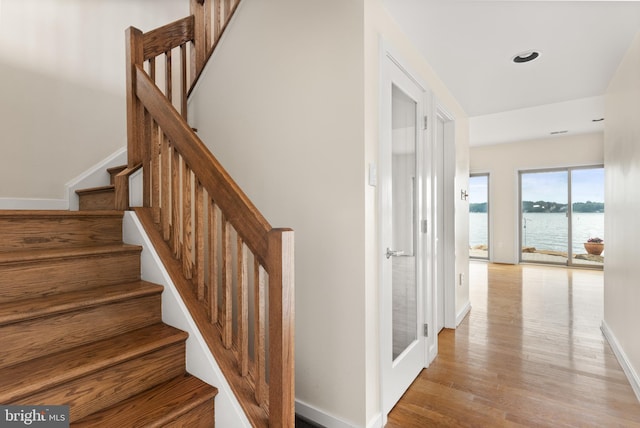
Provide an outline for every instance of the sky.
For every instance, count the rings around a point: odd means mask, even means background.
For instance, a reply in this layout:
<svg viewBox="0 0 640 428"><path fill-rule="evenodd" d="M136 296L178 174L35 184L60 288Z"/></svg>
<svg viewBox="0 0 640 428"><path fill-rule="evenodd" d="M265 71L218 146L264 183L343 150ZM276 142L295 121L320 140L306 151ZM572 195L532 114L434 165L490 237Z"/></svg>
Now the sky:
<svg viewBox="0 0 640 428"><path fill-rule="evenodd" d="M480 176L471 176L469 180L469 203L481 203L487 201L487 183L488 179L486 175L482 175Z"/></svg>
<svg viewBox="0 0 640 428"><path fill-rule="evenodd" d="M564 203L568 203L568 173L565 171L550 171L552 172L529 173L522 174L522 200L529 201L536 201L541 200L551 202ZM598 168L596 169L577 169L571 171L572 202L584 202L588 201L597 202L604 202L604 168Z"/></svg>
<svg viewBox="0 0 640 428"><path fill-rule="evenodd" d="M549 202L568 203L568 171L548 171L546 172L522 173L522 199L526 201L536 201L541 200ZM604 202L604 169L599 167L594 169L575 169L571 171L572 183L572 202ZM475 203L487 202L487 176L472 176L469 182L469 203Z"/></svg>

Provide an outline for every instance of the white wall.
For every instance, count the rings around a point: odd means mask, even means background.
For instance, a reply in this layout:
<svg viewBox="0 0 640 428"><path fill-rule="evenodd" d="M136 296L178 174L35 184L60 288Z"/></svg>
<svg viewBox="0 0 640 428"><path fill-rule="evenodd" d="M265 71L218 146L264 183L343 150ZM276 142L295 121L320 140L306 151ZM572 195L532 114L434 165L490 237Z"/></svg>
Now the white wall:
<svg viewBox="0 0 640 428"><path fill-rule="evenodd" d="M273 226L294 228L296 249L296 398L311 408L332 415L348 424L363 425L365 409L365 345L364 254L365 248L363 177L363 11L362 0L271 0L243 0L225 38L214 55L190 104L193 122L200 136Z"/></svg>
<svg viewBox="0 0 640 428"><path fill-rule="evenodd" d="M607 237L607 254L604 273L605 286L604 291L604 326L617 341L621 354L624 358L637 395L640 400L640 387L638 375L640 371L640 340L638 340L638 327L640 323L640 312L637 307L640 300L640 265L637 260L636 242L640 241L640 222L638 215L640 204L637 187L640 182L640 122L638 118L640 114L640 33L632 44L609 85L605 98L605 133L604 154L606 167L605 172L605 197L608 213L605 219L605 233Z"/></svg>
<svg viewBox="0 0 640 428"><path fill-rule="evenodd" d="M491 261L499 263L519 263L518 247L518 218L519 214L518 171L523 170L575 166L598 165L603 164L603 133L595 133L512 143L470 147L470 173L489 173L490 235ZM611 209L607 206L607 212Z"/></svg>
<svg viewBox="0 0 640 428"><path fill-rule="evenodd" d="M2 155L0 159L0 198L26 198L65 199L65 183L126 144L125 99L125 30L130 24L146 31L188 15L188 0L143 0L121 1L99 0L0 0L0 121L2 132Z"/></svg>

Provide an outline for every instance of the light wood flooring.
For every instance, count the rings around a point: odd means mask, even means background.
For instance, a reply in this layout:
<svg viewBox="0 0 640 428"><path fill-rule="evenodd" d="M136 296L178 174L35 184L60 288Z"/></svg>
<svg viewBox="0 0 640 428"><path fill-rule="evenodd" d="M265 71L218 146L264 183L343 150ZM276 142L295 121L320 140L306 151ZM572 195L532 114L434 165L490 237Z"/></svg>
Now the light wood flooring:
<svg viewBox="0 0 640 428"><path fill-rule="evenodd" d="M422 372L389 415L387 428L438 427L640 427L640 405L619 364L600 330L603 313L603 271L520 265L500 265L472 262L470 268L470 295L472 310L457 330L443 330L439 336L439 354L430 367Z"/></svg>

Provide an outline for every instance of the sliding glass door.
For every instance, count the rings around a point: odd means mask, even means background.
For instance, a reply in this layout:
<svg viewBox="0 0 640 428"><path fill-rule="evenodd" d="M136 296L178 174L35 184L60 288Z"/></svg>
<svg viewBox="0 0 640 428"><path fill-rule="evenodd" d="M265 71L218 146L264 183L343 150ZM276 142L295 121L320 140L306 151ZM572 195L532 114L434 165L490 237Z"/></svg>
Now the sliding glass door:
<svg viewBox="0 0 640 428"><path fill-rule="evenodd" d="M604 262L604 167L571 170L571 198L572 202L571 229L573 257L571 261L574 265L587 266L603 266Z"/></svg>
<svg viewBox="0 0 640 428"><path fill-rule="evenodd" d="M520 172L521 213L520 218L521 242L521 261L561 264L567 264L568 258L568 188L568 170L548 171Z"/></svg>
<svg viewBox="0 0 640 428"><path fill-rule="evenodd" d="M599 167L573 168L520 172L520 250L520 261L525 262L545 263L596 267L602 267L604 263L603 241L604 223L604 168Z"/></svg>
<svg viewBox="0 0 640 428"><path fill-rule="evenodd" d="M470 258L485 259L489 258L489 174L471 174L469 180L469 252Z"/></svg>

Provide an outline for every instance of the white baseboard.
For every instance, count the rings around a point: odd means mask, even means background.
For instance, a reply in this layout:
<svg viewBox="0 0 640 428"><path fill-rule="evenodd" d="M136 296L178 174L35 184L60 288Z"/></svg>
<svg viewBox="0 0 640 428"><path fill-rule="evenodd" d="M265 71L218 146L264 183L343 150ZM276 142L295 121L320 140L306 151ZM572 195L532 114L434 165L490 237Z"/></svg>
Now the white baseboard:
<svg viewBox="0 0 640 428"><path fill-rule="evenodd" d="M295 402L295 411L297 415L315 424L328 428L355 428L358 426L353 424L321 410L309 404L297 399ZM382 428L383 426L382 414L378 413L367 423L366 428Z"/></svg>
<svg viewBox="0 0 640 428"><path fill-rule="evenodd" d="M54 199L22 198L0 198L0 209L3 210L67 210L69 206L67 199Z"/></svg>
<svg viewBox="0 0 640 428"><path fill-rule="evenodd" d="M357 426L319 409L296 398L295 405L295 412L299 416L323 427L330 428L357 428Z"/></svg>
<svg viewBox="0 0 640 428"><path fill-rule="evenodd" d="M619 342L605 321L603 319L601 326L601 330L612 349L624 371L638 400L640 401L640 377L630 362Z"/></svg>
<svg viewBox="0 0 640 428"><path fill-rule="evenodd" d="M461 311L457 314L456 319L456 327L460 324L469 313L471 309L471 304L469 300L467 303Z"/></svg>

